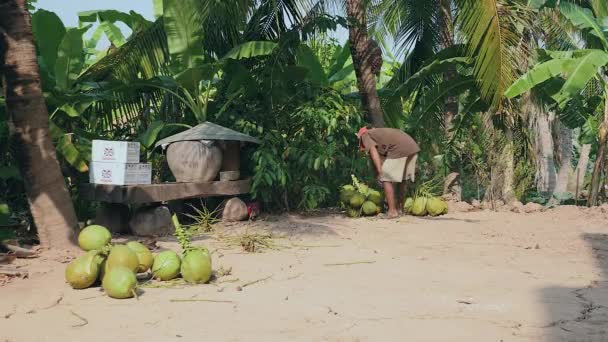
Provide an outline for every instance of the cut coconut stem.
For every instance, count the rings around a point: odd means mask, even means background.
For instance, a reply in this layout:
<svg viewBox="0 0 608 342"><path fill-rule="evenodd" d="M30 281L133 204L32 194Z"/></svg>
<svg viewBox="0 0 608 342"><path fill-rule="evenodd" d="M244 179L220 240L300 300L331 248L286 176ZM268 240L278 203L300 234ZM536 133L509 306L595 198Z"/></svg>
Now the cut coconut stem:
<svg viewBox="0 0 608 342"><path fill-rule="evenodd" d="M361 264L372 264L376 262L377 261L357 261L355 262L337 263L324 264L324 266L347 266Z"/></svg>
<svg viewBox="0 0 608 342"><path fill-rule="evenodd" d="M1 244L14 255L18 258L34 258L38 257L38 254L34 251L20 247L8 244Z"/></svg>
<svg viewBox="0 0 608 342"><path fill-rule="evenodd" d="M74 312L75 311L70 310L70 313L80 319L84 323L73 325L71 326L74 327L81 327L87 325L89 323L87 319L81 316Z"/></svg>
<svg viewBox="0 0 608 342"><path fill-rule="evenodd" d="M226 300L221 300L203 299L170 299L170 302L203 302L222 303L235 303L234 301Z"/></svg>
<svg viewBox="0 0 608 342"><path fill-rule="evenodd" d="M270 275L270 276L247 283L242 285L241 288L245 288L245 287L253 285L264 281L269 279L273 277L273 275Z"/></svg>

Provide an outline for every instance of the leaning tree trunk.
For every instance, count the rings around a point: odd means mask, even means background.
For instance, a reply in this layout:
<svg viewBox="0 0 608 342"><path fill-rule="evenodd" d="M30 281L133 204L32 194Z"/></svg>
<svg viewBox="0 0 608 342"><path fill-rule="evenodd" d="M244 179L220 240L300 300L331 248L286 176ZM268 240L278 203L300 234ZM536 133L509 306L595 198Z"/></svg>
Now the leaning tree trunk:
<svg viewBox="0 0 608 342"><path fill-rule="evenodd" d="M549 113L542 111L538 111L535 120L536 125L535 126L536 144L535 148L536 158L536 184L538 192L548 195L553 194L555 187L557 178L554 157L554 147L550 122Z"/></svg>
<svg viewBox="0 0 608 342"><path fill-rule="evenodd" d="M365 0L346 0L349 32L349 37L351 44L351 52L360 95L361 96L362 106L370 121L374 127L384 127L384 117L376 87L376 80L373 71L372 62L375 57L373 53L376 50L368 48L370 44L368 39L367 28L366 13L364 4Z"/></svg>
<svg viewBox="0 0 608 342"><path fill-rule="evenodd" d="M513 132L510 127L505 127L505 145L500 156L500 164L503 168L503 177L501 193L502 200L506 203L510 203L516 199L514 188L515 167L514 158L514 147Z"/></svg>
<svg viewBox="0 0 608 342"><path fill-rule="evenodd" d="M604 119L599 130L599 143L592 177L589 201L587 205L592 206L597 205L600 188L603 167L605 160L606 146L608 142L608 85L605 86L605 96Z"/></svg>
<svg viewBox="0 0 608 342"><path fill-rule="evenodd" d="M557 176L557 180L554 192L558 194L566 192L568 189L568 184L570 176L572 173L573 141L573 131L561 123L558 123L558 146L557 146L559 165L559 170Z"/></svg>
<svg viewBox="0 0 608 342"><path fill-rule="evenodd" d="M573 174L573 180L569 190L576 195L578 192L579 196L584 189L585 179L589 163L589 159L591 150L591 144L583 144L581 148L580 154L577 166Z"/></svg>
<svg viewBox="0 0 608 342"><path fill-rule="evenodd" d="M15 155L22 175L25 181L27 196L32 216L37 227L41 245L46 248L63 249L72 247L77 226L77 220L71 199L61 172L49 131L49 117L42 93L39 73L29 14L26 0L1 0L0 5L0 75L5 93L7 112L17 141Z"/></svg>

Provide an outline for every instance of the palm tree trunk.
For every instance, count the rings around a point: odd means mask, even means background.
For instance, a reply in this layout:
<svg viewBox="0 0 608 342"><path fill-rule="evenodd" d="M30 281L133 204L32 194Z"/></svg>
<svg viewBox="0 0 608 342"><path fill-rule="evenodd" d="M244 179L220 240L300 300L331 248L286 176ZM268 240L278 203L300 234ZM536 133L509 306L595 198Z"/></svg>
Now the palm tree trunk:
<svg viewBox="0 0 608 342"><path fill-rule="evenodd" d="M566 127L561 123L558 123L558 144L557 148L558 152L559 168L556 185L554 191L556 193L565 193L568 189L568 184L570 176L572 173L573 141L573 130Z"/></svg>
<svg viewBox="0 0 608 342"><path fill-rule="evenodd" d="M592 177L591 184L590 195L588 205L593 206L597 205L602 175L603 166L605 161L606 146L608 142L608 83L605 87L605 98L604 119L599 130L599 142L597 154Z"/></svg>
<svg viewBox="0 0 608 342"><path fill-rule="evenodd" d="M510 203L516 199L514 188L515 167L514 158L514 147L513 132L510 127L505 127L505 146L501 153L500 164L503 168L503 177L501 195L502 200L506 203Z"/></svg>
<svg viewBox="0 0 608 342"><path fill-rule="evenodd" d="M549 113L542 111L538 111L535 119L536 123L535 136L536 134L536 146L535 150L536 154L536 184L538 192L539 192L545 195L552 195L556 186L557 174L554 159L554 147L550 122Z"/></svg>
<svg viewBox="0 0 608 342"><path fill-rule="evenodd" d="M455 41L453 23L451 0L442 0L440 1L442 21L441 44L442 50L453 46ZM449 96L445 98L444 109L444 125L446 137L448 140L451 136L450 132L452 127L452 123L458 112L458 98L453 96ZM456 66L452 66L444 73L444 81L448 83L455 79L457 75Z"/></svg>
<svg viewBox="0 0 608 342"><path fill-rule="evenodd" d="M17 144L16 158L26 185L26 191L31 212L37 228L41 245L46 248L68 249L72 247L77 226L77 220L71 199L65 184L51 139L49 128L49 117L42 93L41 84L32 34L30 18L26 0L2 0L0 4L0 75L5 93L6 105L10 122L14 129Z"/></svg>
<svg viewBox="0 0 608 342"><path fill-rule="evenodd" d="M371 60L373 56L371 49L369 49L366 15L364 0L346 0L349 31L349 37L351 44L351 53L361 99L363 108L367 115L369 120L374 127L384 127L384 117L376 87L376 80L372 70Z"/></svg>

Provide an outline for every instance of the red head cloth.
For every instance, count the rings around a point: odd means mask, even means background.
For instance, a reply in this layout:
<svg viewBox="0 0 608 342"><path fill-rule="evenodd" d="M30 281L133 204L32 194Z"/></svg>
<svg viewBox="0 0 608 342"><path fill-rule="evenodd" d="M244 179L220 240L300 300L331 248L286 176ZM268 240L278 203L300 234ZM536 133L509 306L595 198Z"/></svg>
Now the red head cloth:
<svg viewBox="0 0 608 342"><path fill-rule="evenodd" d="M361 151L364 150L364 147L361 140L362 136L368 132L368 128L367 127L363 127L358 131L357 136L359 139L359 148Z"/></svg>

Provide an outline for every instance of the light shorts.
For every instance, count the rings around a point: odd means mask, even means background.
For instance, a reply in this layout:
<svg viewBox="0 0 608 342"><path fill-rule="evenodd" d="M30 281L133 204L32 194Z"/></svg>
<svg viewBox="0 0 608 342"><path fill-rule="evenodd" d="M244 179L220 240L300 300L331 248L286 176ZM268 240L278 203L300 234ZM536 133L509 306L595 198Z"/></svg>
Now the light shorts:
<svg viewBox="0 0 608 342"><path fill-rule="evenodd" d="M400 183L408 180L414 182L415 180L415 168L418 154L414 154L413 156L396 159L386 159L382 166L382 173L378 180L384 182L389 182Z"/></svg>

